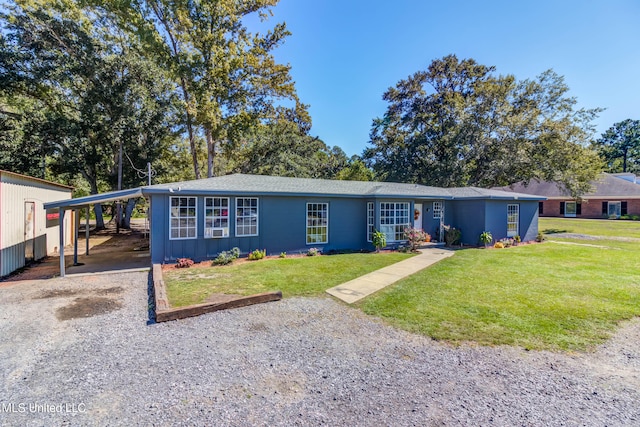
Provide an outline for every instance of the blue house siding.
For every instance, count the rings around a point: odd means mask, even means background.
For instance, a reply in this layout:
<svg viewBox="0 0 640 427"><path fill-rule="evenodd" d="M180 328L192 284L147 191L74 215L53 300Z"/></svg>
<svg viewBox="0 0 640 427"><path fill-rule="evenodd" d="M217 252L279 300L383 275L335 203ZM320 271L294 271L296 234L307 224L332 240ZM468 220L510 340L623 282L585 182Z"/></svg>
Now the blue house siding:
<svg viewBox="0 0 640 427"><path fill-rule="evenodd" d="M453 214L450 218L450 222L447 223L461 230L461 242L465 244L474 245L478 243L479 235L486 230L486 225L487 217L485 200L455 200L449 203L450 206L449 211ZM505 234L506 232L506 203L505 205Z"/></svg>
<svg viewBox="0 0 640 427"><path fill-rule="evenodd" d="M538 212L538 203L529 201L520 201L520 218L519 231L522 241L534 241L538 232L538 221L539 217Z"/></svg>
<svg viewBox="0 0 640 427"><path fill-rule="evenodd" d="M430 200L416 200L415 204L416 203L422 203L423 207L422 220L422 226L423 230L431 236L434 241L436 239L439 232L440 224L440 219L436 218L434 219L433 203L437 201L442 203L445 210L445 216L444 221L446 225L447 216L451 217L451 214L448 214L447 202L436 200L428 199Z"/></svg>
<svg viewBox="0 0 640 427"><path fill-rule="evenodd" d="M448 203L454 215L446 217L447 224L451 224L462 231L462 242L466 244L477 245L480 234L484 231L490 231L495 241L507 237L507 208L509 204L519 204L519 216L518 233L523 241L535 240L538 229L538 210L536 201L482 200L456 200Z"/></svg>
<svg viewBox="0 0 640 427"><path fill-rule="evenodd" d="M321 197L290 197L258 196L258 236L236 236L236 197L231 195L221 196L229 198L229 237L217 238L204 238L205 197L219 197L214 194L203 196L181 192L179 197L196 197L196 239L169 239L169 195L151 195L151 236L152 263L172 262L181 257L187 257L197 261L215 258L221 252L237 246L244 255L256 249L266 249L268 254L276 255L282 252L295 253L304 253L314 246L322 251L373 248L366 240L366 200L360 199ZM327 203L329 211L328 242L324 244L306 244L306 225L307 203ZM241 197L255 197L245 195Z"/></svg>

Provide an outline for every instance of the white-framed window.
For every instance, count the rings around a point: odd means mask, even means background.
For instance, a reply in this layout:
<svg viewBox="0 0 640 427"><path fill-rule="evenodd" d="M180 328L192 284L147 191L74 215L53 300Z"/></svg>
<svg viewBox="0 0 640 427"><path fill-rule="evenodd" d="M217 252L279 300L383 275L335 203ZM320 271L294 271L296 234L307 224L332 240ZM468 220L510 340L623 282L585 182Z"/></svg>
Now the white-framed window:
<svg viewBox="0 0 640 427"><path fill-rule="evenodd" d="M396 242L405 240L404 233L405 228L410 227L409 204L408 202L380 202L380 231L386 235L387 242Z"/></svg>
<svg viewBox="0 0 640 427"><path fill-rule="evenodd" d="M373 238L373 234L375 231L375 207L374 202L368 202L367 205L367 241L371 243Z"/></svg>
<svg viewBox="0 0 640 427"><path fill-rule="evenodd" d="M565 217L576 217L577 209L577 202L573 201L567 201L569 202L565 202L564 209L564 213Z"/></svg>
<svg viewBox="0 0 640 427"><path fill-rule="evenodd" d="M205 197L205 213L204 238L220 238L229 237L229 198L219 197Z"/></svg>
<svg viewBox="0 0 640 427"><path fill-rule="evenodd" d="M519 234L519 204L508 204L507 209L507 237L513 237Z"/></svg>
<svg viewBox="0 0 640 427"><path fill-rule="evenodd" d="M307 203L306 216L307 219L306 224L306 244L324 244L328 243L328 221L329 207L328 203Z"/></svg>
<svg viewBox="0 0 640 427"><path fill-rule="evenodd" d="M258 236L258 212L259 214L258 205L258 198L236 198L236 225L235 236Z"/></svg>
<svg viewBox="0 0 640 427"><path fill-rule="evenodd" d="M169 235L171 240L184 239L196 239L197 210L197 197L171 197L170 199L170 212Z"/></svg>
<svg viewBox="0 0 640 427"><path fill-rule="evenodd" d="M442 218L443 206L443 202L439 201L434 201L432 204L433 215L433 219L440 219Z"/></svg>
<svg viewBox="0 0 640 427"><path fill-rule="evenodd" d="M620 201L609 201L608 204L608 217L611 218L618 218L621 216L622 210L622 202Z"/></svg>

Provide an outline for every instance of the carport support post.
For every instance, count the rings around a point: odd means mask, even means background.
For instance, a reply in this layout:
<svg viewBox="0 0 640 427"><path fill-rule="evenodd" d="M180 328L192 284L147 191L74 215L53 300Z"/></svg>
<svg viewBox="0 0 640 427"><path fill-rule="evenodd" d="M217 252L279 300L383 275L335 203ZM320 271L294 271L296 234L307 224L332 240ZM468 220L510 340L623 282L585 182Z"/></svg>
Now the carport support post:
<svg viewBox="0 0 640 427"><path fill-rule="evenodd" d="M59 224L60 244L60 248L59 252L60 258L60 277L65 277L65 270L64 247L65 243L64 224L64 218L65 210L61 207L59 210Z"/></svg>
<svg viewBox="0 0 640 427"><path fill-rule="evenodd" d="M89 232L89 222L90 210L90 206L86 206L86 213L85 232L86 244L85 255L89 255L89 237L90 239Z"/></svg>
<svg viewBox="0 0 640 427"><path fill-rule="evenodd" d="M74 261L73 265L76 266L78 265L78 249L79 231L80 219L79 214L79 210L76 209L73 211L74 215L75 222L74 231Z"/></svg>

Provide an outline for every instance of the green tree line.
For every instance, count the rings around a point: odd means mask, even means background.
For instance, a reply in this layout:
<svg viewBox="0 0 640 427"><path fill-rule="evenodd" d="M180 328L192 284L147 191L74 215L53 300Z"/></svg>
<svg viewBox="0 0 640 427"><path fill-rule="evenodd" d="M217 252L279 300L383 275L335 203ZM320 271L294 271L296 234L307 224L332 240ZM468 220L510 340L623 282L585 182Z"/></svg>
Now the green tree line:
<svg viewBox="0 0 640 427"><path fill-rule="evenodd" d="M401 80L382 95L387 104L385 115L373 120L368 146L361 155L349 158L340 147L332 147L310 134L312 122L307 106L298 97L289 66L277 62L273 53L290 35L285 23L277 23L264 33L253 32L244 24L247 17L271 18L277 0L109 0L15 0L7 4L0 17L0 168L75 185L79 195L147 184L145 177L137 172L151 162L156 174L153 182L171 182L237 172L317 178L400 181L440 186L499 186L536 179L557 181L578 198L605 164L609 171L638 170L638 122L630 120L617 124L596 140L593 123L601 109L579 109L563 78L549 69L535 79L517 80L514 75L498 75L495 68L451 55L432 61L428 68Z"/></svg>

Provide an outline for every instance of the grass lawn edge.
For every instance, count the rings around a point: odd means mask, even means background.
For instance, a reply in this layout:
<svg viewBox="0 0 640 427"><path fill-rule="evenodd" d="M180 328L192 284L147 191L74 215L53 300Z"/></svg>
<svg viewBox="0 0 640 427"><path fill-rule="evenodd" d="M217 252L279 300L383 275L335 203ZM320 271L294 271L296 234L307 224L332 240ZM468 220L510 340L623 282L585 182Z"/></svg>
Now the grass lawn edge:
<svg viewBox="0 0 640 427"><path fill-rule="evenodd" d="M152 280L154 292L155 312L155 322L162 322L192 317L221 310L242 307L255 304L281 300L283 292L279 291L262 293L248 296L239 296L224 302L211 302L178 307L172 308L169 302L163 277L162 268L161 264L153 264L152 273Z"/></svg>

